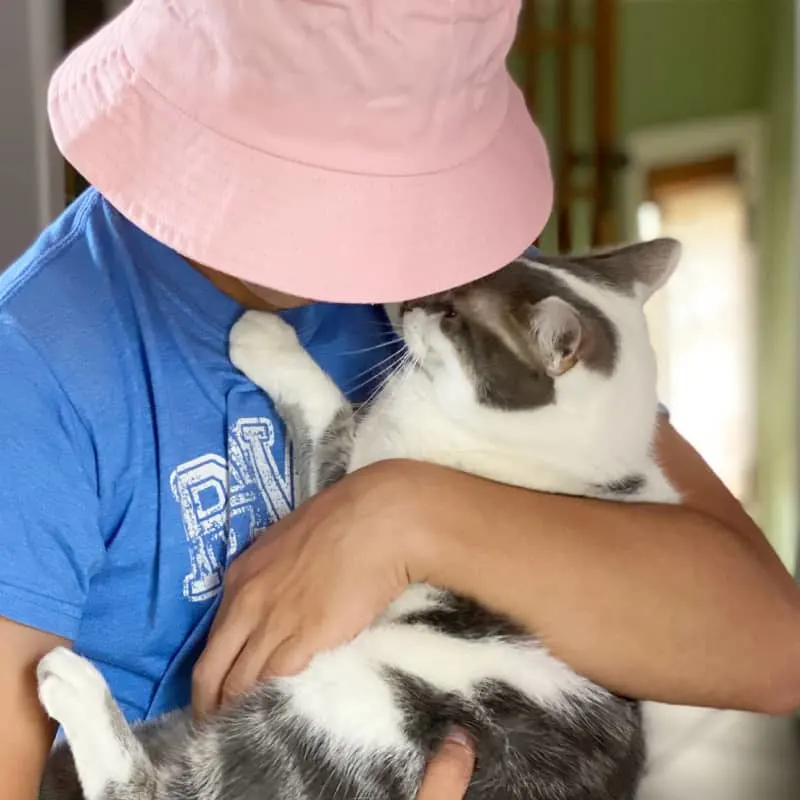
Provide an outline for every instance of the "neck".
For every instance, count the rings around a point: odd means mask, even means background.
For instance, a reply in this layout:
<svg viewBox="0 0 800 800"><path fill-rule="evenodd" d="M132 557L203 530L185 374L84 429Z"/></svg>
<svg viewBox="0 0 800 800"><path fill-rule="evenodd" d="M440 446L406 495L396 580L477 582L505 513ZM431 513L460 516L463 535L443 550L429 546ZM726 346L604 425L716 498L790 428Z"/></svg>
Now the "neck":
<svg viewBox="0 0 800 800"><path fill-rule="evenodd" d="M189 263L215 285L222 292L246 308L252 310L274 312L309 304L307 300L265 288L259 287L255 289L238 279L190 260Z"/></svg>

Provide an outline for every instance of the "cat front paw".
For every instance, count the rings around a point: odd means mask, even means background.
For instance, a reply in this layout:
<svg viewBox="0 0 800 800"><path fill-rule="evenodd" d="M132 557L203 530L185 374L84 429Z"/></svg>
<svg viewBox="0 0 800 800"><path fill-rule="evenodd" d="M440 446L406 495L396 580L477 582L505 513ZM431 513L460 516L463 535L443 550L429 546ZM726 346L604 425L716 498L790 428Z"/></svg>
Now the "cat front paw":
<svg viewBox="0 0 800 800"><path fill-rule="evenodd" d="M315 440L323 434L337 413L348 407L347 402L335 383L315 362L300 342L293 328L276 315L263 312L250 311L245 313L232 329L230 336L230 356L232 363L269 396L290 427L292 436Z"/></svg>
<svg viewBox="0 0 800 800"><path fill-rule="evenodd" d="M123 787L131 780L136 767L148 766L143 750L133 736L121 712L114 701L104 678L90 662L66 648L58 647L42 658L37 667L38 693L40 700L48 715L62 726L71 749L85 800L108 800L110 787ZM121 797L123 793L112 795Z"/></svg>
<svg viewBox="0 0 800 800"><path fill-rule="evenodd" d="M279 353L296 352L302 349L294 329L276 314L258 311L247 311L234 325L230 333L229 352L232 363L246 375L258 370L260 363L273 358Z"/></svg>
<svg viewBox="0 0 800 800"><path fill-rule="evenodd" d="M103 677L90 662L65 647L58 647L42 658L37 667L38 691L40 701L50 717L66 727L75 722L85 721L94 709L104 709L110 698L108 687Z"/></svg>

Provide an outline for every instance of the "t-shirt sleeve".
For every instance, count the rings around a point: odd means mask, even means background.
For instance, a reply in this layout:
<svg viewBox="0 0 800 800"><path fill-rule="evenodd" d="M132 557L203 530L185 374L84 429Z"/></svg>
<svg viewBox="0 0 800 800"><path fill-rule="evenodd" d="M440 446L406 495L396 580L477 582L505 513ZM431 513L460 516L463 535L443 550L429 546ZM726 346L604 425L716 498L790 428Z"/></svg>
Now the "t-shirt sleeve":
<svg viewBox="0 0 800 800"><path fill-rule="evenodd" d="M73 640L77 632L90 581L105 561L105 545L99 523L99 503L93 445L87 429L48 364L11 321L0 317L0 616Z"/></svg>

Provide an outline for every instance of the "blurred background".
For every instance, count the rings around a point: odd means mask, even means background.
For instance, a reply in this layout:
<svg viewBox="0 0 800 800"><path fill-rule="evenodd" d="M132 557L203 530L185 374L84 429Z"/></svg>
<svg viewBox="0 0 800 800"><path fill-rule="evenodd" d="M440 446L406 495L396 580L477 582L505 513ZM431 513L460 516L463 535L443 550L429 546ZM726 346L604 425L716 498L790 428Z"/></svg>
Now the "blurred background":
<svg viewBox="0 0 800 800"><path fill-rule="evenodd" d="M660 392L676 427L691 441L758 521L785 563L798 576L797 376L798 243L797 16L795 0L527 0L510 65L551 146L558 196L552 220L538 242L545 252L565 252L667 234L682 239L686 251L681 267L669 286L652 300L648 311L659 362ZM124 6L127 0L3 0L0 7L0 174L0 265L9 263L85 184L55 153L43 111L48 75L63 53ZM651 762L640 800L798 800L800 796L800 727L795 719L649 705Z"/></svg>

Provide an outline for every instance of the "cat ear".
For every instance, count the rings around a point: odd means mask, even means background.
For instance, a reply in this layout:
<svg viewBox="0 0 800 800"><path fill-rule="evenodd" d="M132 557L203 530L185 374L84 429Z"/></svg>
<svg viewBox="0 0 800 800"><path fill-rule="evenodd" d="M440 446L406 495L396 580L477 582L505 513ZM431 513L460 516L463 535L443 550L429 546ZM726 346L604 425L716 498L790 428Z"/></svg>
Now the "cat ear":
<svg viewBox="0 0 800 800"><path fill-rule="evenodd" d="M537 303L532 307L530 320L531 328L540 357L548 375L555 377L562 375L576 364L583 331L579 315L573 306L557 296L550 296Z"/></svg>
<svg viewBox="0 0 800 800"><path fill-rule="evenodd" d="M624 289L633 290L643 303L667 282L679 263L682 248L680 242L671 238L660 238L602 252L591 253L571 260L595 270L607 279Z"/></svg>

